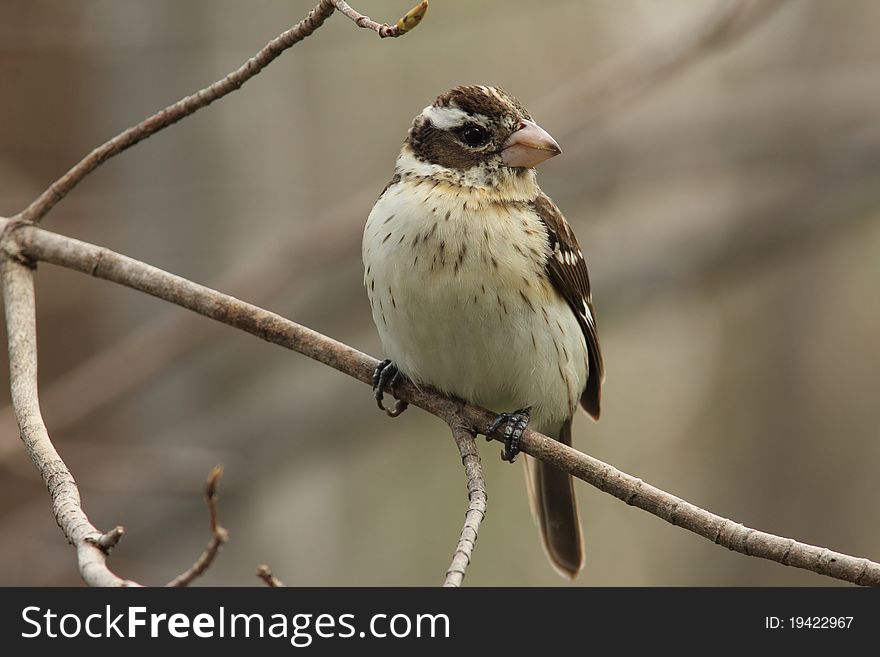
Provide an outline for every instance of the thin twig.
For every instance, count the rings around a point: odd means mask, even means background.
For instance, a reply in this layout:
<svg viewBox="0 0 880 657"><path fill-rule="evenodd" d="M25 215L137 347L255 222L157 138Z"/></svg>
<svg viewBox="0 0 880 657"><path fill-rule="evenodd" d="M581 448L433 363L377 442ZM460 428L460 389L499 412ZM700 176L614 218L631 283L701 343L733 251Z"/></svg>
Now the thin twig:
<svg viewBox="0 0 880 657"><path fill-rule="evenodd" d="M481 524L485 516L487 507L487 498L485 482L474 434L472 429L460 423L450 424L453 437L459 450L467 478L468 506L459 539L443 584L444 587L460 587L465 576L467 568L470 563Z"/></svg>
<svg viewBox="0 0 880 657"><path fill-rule="evenodd" d="M424 0L410 10L393 25L385 23L379 23L360 13L355 10L343 0L333 0L334 7L347 17L354 21L357 26L377 32L380 38L399 37L415 28L422 20L427 12L429 1Z"/></svg>
<svg viewBox="0 0 880 657"><path fill-rule="evenodd" d="M24 221L37 223L61 200L92 171L104 162L172 124L188 116L241 87L246 82L259 73L287 49L306 38L319 28L336 8L331 0L321 0L300 23L278 36L236 70L205 88L187 96L129 128L93 150L56 181L16 217Z"/></svg>
<svg viewBox="0 0 880 657"><path fill-rule="evenodd" d="M266 585L273 588L278 587L283 587L287 586L274 575L268 565L259 565L256 571L256 576L262 580Z"/></svg>
<svg viewBox="0 0 880 657"><path fill-rule="evenodd" d="M212 564L228 539L228 531L219 524L217 506L217 489L223 473L223 465L217 465L212 470L206 482L205 499L209 512L210 527L212 536L210 541L202 553L192 566L166 584L166 587L186 587L205 572Z"/></svg>
<svg viewBox="0 0 880 657"><path fill-rule="evenodd" d="M34 286L32 269L18 254L7 252L2 254L2 277L9 352L10 381L12 402L21 437L33 462L41 474L51 496L53 512L59 526L76 551L80 575L87 584L94 586L138 586L133 582L122 579L113 573L106 564L108 546L102 546L102 541L109 543L114 532L105 534L93 526L82 509L79 491L74 479L52 443L40 411L37 378L37 353Z"/></svg>
<svg viewBox="0 0 880 657"><path fill-rule="evenodd" d="M298 352L368 384L378 361L344 344L273 313L107 249L43 230L35 226L18 224L14 231L8 230L8 220L0 219L0 234L5 234L6 252L19 253L30 259L48 262L137 289ZM808 570L837 579L865 585L880 585L880 564L748 528L704 510L539 433L527 430L521 442L522 451L551 464L624 501L737 552ZM417 387L403 381L395 390L397 397L432 413L450 423L463 421L478 430L489 425L496 415L485 410L446 397L426 387Z"/></svg>

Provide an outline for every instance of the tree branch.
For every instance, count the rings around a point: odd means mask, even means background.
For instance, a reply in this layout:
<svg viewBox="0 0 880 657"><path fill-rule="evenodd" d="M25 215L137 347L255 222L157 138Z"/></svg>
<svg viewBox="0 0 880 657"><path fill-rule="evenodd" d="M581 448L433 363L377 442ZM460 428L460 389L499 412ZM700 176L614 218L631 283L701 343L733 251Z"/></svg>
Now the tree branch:
<svg viewBox="0 0 880 657"><path fill-rule="evenodd" d="M523 451L570 474L631 505L646 511L676 526L682 527L732 551L777 562L781 564L807 570L836 579L862 585L880 586L880 564L864 558L859 558L756 530L709 512L594 458L559 443L549 437L528 430L522 441ZM463 415L467 418L491 419L495 415L468 407Z"/></svg>
<svg viewBox="0 0 880 657"><path fill-rule="evenodd" d="M85 583L95 586L129 586L138 584L118 577L107 566L106 561L109 548L118 541L121 532L120 528L104 534L92 525L82 509L79 492L73 477L52 443L41 414L38 395L36 330L33 274L30 266L14 254L7 252L2 257L1 268L8 339L11 397L22 440L34 464L40 472L49 492L56 521L64 534L76 550L79 571Z"/></svg>
<svg viewBox="0 0 880 657"><path fill-rule="evenodd" d="M38 393L35 306L32 263L4 240L0 261L8 339L11 396L13 407L22 440L33 462L40 472L49 491L56 521L68 540L76 548L79 571L84 582L91 586L141 586L135 582L120 578L108 568L106 561L110 551L116 546L125 532L120 525L103 534L93 526L84 511L76 482L51 441L40 410ZM206 499L209 509L213 539L202 555L190 569L170 582L168 586L186 586L209 567L227 538L226 530L218 524L216 506L216 488L223 469L219 466L212 471L206 487ZM19 223L0 218L3 237Z"/></svg>
<svg viewBox="0 0 880 657"><path fill-rule="evenodd" d="M119 399L145 383L181 356L209 345L221 327L201 320L198 316L170 307L155 318L141 323L135 330L82 361L56 379L42 385L41 396L44 406L52 408L53 431L59 433L84 420L97 410ZM266 305L270 299L287 288L292 281L315 275L324 267L331 266L353 256L360 248L360 234L352 229L348 219L359 213L365 204L374 200L375 190L370 186L347 198L330 204L315 216L315 226L309 229L308 245L295 241L292 235L276 236L257 245L223 271L223 275L209 283L212 288L229 290L260 305ZM0 464L17 452L20 442L15 437L0 432ZM11 407L0 408L0 426L13 420ZM105 385L93 386L93 381L102 381ZM127 363L125 368L119 368L119 362Z"/></svg>
<svg viewBox="0 0 880 657"><path fill-rule="evenodd" d="M377 31L380 37L398 37L415 28L421 21L427 10L429 1L425 0L405 14L394 26L377 23L355 11L342 0L321 0L303 20L271 41L237 69L209 86L181 99L124 131L93 150L56 181L14 218L36 224L78 184L90 173L104 162L156 133L235 91L264 69L286 50L313 34L337 8L359 26Z"/></svg>
<svg viewBox="0 0 880 657"><path fill-rule="evenodd" d="M169 582L165 587L186 587L209 568L228 539L228 532L219 524L217 506L217 488L224 469L221 465L217 465L212 470L206 482L205 499L209 512L209 516L212 538L200 556L192 566Z"/></svg>
<svg viewBox="0 0 880 657"><path fill-rule="evenodd" d="M259 73L287 49L306 38L319 28L335 9L333 0L321 0L300 23L275 38L237 69L221 79L191 95L187 96L129 128L93 150L56 181L16 217L24 221L37 223L60 201L93 170L112 157L124 151L145 139L238 89L246 82Z"/></svg>
<svg viewBox="0 0 880 657"><path fill-rule="evenodd" d="M291 349L369 384L378 361L348 346L273 313L107 249L43 230L34 226L0 219L0 234L4 234L6 252L76 270L142 291L252 334L264 340ZM522 451L551 464L626 502L736 552L769 560L861 585L880 585L880 564L752 529L711 513L539 433L527 429L521 442ZM397 397L436 415L452 426L462 423L476 432L489 425L496 416L488 411L442 395L430 389L404 382L394 388ZM20 420L23 432L28 425L26 417ZM12 317L17 336L21 326ZM11 321L9 304L7 299L7 322ZM24 267L27 280L31 281L31 273Z"/></svg>
<svg viewBox="0 0 880 657"><path fill-rule="evenodd" d="M460 587L464 578L474 550L480 526L485 516L487 505L486 487L473 429L460 423L450 424L453 437L458 447L467 478L468 504L465 519L455 551L443 585L445 587Z"/></svg>
<svg viewBox="0 0 880 657"><path fill-rule="evenodd" d="M344 15L354 21L357 26L377 32L380 38L399 37L415 28L422 20L427 12L429 1L424 0L414 7L398 20L395 25L381 24L356 11L343 0L333 0L333 5Z"/></svg>

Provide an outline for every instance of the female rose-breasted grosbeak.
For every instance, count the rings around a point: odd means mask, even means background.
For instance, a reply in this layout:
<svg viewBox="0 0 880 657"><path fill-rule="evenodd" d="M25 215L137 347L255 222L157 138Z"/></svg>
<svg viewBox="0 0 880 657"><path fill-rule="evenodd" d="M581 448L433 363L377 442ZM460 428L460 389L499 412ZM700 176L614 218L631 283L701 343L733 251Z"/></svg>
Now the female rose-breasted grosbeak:
<svg viewBox="0 0 880 657"><path fill-rule="evenodd" d="M376 393L381 405L382 390L398 371L410 379L503 414L487 434L506 424L504 459L513 460L518 439L529 420L535 429L570 445L572 418L579 402L594 419L599 417L603 363L597 338L587 268L575 235L557 207L537 186L535 165L562 152L551 136L536 124L516 99L498 88L462 85L442 95L415 118L396 163L394 177L378 199L366 223L362 249L366 284L373 315L388 360L377 370ZM583 539L570 475L526 456L527 479L532 507L551 563L560 573L573 578L584 565Z"/></svg>

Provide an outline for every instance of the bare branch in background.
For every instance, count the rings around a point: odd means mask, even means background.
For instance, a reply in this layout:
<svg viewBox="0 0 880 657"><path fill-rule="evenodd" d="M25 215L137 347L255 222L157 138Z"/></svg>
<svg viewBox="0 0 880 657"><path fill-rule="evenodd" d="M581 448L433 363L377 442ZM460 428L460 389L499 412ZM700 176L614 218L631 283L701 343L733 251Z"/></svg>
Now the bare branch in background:
<svg viewBox="0 0 880 657"><path fill-rule="evenodd" d="M133 586L138 584L118 577L106 565L108 544L114 542L111 536L118 540L120 533L114 531L106 535L92 525L82 508L78 487L71 473L51 442L39 406L37 375L37 350L33 270L14 252L6 251L1 254L4 301L8 339L11 397L21 437L34 464L40 473L48 489L52 502L52 509L59 527L76 550L79 571L85 583L95 586ZM3 247L9 248L11 244L5 243Z"/></svg>
<svg viewBox="0 0 880 657"><path fill-rule="evenodd" d="M256 576L262 580L266 585L273 588L278 587L283 587L287 586L275 576L267 565L261 565L257 567Z"/></svg>
<svg viewBox="0 0 880 657"><path fill-rule="evenodd" d="M556 113L576 102L585 110L576 113L553 131L558 135L574 132L599 114L608 119L618 115L610 113L682 73L716 49L743 37L774 12L786 0L722 0L693 24L676 31L674 35L615 58L597 70L589 68L579 82L556 89L528 103L534 113ZM138 386L182 354L205 344L204 336L211 330L188 315L170 314L153 320L44 387L44 402L53 409L53 425L58 432ZM301 271L312 271L305 263L318 260L324 268L350 256L360 248L360 234L342 229L328 220L339 214L339 204L326 211L326 217L316 221L306 244L296 245L275 238L263 249L256 265L232 266L232 273L211 284L216 289L228 289L261 303L286 280L297 279ZM597 287L625 288L627 282L643 288L639 278L644 270L652 269L635 258L637 272L622 272L606 285L598 272ZM358 25L377 31L384 26L369 20L344 3L330 0L332 5ZM677 262L664 251L648 253L649 264ZM607 294L605 298L615 303L640 295L640 291L621 290L622 294ZM0 463L18 445L0 437ZM650 275L652 292L670 277ZM424 7L418 20L427 12L427 2L418 4L407 16ZM112 381L112 385L94 386L83 384L93 381ZM129 366L121 371L117 363L125 362ZM693 248L685 252L695 258ZM252 259L248 252L243 261ZM358 20L370 21L362 26ZM372 201L373 189L367 195ZM803 234L795 232L794 240Z"/></svg>
<svg viewBox="0 0 880 657"><path fill-rule="evenodd" d="M107 553L118 544L125 532L124 527L120 526L116 526L115 528L105 533L99 538L95 542L101 549Z"/></svg>
<svg viewBox="0 0 880 657"><path fill-rule="evenodd" d="M196 561L188 570L174 578L165 586L170 587L186 587L207 570L212 564L228 539L228 531L219 524L217 506L217 489L224 470L221 465L217 465L212 470L206 482L205 499L209 512L209 516L212 538L202 553Z"/></svg>
<svg viewBox="0 0 880 657"><path fill-rule="evenodd" d="M359 27L377 32L380 38L399 37L415 28L422 20L427 12L429 1L424 0L415 6L397 21L395 25L381 24L356 11L343 0L333 0L334 5L340 13L351 19Z"/></svg>
<svg viewBox="0 0 880 657"><path fill-rule="evenodd" d="M453 437L459 450L467 478L468 504L465 519L455 551L443 585L447 587L460 587L472 557L481 524L487 510L487 498L485 481L473 431L470 427L458 423L450 425Z"/></svg>
<svg viewBox="0 0 880 657"><path fill-rule="evenodd" d="M35 261L44 261L137 289L252 334L264 340L296 351L370 385L378 361L346 345L273 313L107 249L49 232L28 224L16 224L10 231L9 220L0 220L0 232L6 235L5 250ZM539 433L527 429L521 443L521 451L551 464L630 504L742 554L758 557L861 585L880 585L880 564L752 529L711 513ZM452 426L463 423L473 431L489 425L496 416L487 411L444 396L430 389L405 382L395 388L396 396L441 418ZM30 282L31 272L23 268Z"/></svg>
<svg viewBox="0 0 880 657"><path fill-rule="evenodd" d="M573 85L568 82L530 105L533 114L541 114L553 107L579 107L576 117L578 129L591 122L610 115L621 106L653 90L704 59L710 52L730 44L742 37L761 23L787 0L723 0L710 9L693 24L676 31L670 36L633 52L612 59L605 65L590 71L582 83ZM557 138L565 132L555 131Z"/></svg>

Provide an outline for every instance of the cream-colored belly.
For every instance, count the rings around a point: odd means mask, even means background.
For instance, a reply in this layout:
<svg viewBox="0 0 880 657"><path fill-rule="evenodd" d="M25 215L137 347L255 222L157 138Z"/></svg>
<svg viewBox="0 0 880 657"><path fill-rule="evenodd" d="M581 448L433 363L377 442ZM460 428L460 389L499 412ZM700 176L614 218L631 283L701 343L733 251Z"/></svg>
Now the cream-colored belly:
<svg viewBox="0 0 880 657"><path fill-rule="evenodd" d="M542 273L547 251L546 237L538 220L523 205L505 206L489 203L467 208L453 195L424 185L403 193L393 186L376 205L365 228L363 252L365 281L385 354L410 378L498 412L531 407L534 428L553 434L572 415L587 379L586 343L574 314Z"/></svg>

